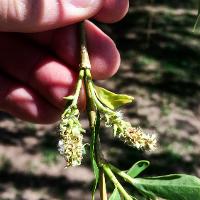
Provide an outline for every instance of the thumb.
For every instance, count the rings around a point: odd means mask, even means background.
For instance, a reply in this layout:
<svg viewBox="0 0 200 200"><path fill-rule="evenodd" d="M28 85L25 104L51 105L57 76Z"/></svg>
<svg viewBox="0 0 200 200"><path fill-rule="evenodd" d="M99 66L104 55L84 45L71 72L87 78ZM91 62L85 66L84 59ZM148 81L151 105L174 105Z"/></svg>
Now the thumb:
<svg viewBox="0 0 200 200"><path fill-rule="evenodd" d="M0 31L19 32L36 32L43 31L60 27L75 23L91 17L95 15L99 10L102 6L104 0L0 0Z"/></svg>

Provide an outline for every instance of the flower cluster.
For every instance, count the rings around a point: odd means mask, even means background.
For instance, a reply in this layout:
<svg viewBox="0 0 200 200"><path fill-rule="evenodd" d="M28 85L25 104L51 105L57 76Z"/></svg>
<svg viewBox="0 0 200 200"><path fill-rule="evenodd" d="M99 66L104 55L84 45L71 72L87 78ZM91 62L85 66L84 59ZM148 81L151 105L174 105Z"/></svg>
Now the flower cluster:
<svg viewBox="0 0 200 200"><path fill-rule="evenodd" d="M156 136L154 135L145 134L141 128L136 128L132 127L131 123L124 120L122 114L119 112L115 112L111 113L106 113L104 116L105 121L105 125L108 127L112 127L113 128L114 136L116 136L122 140L128 145L136 147L137 149L148 150L153 150L156 148L156 144L157 140L156 141Z"/></svg>
<svg viewBox="0 0 200 200"><path fill-rule="evenodd" d="M79 111L77 107L78 106L69 106L62 115L60 125L60 139L58 143L58 150L61 155L65 158L66 162L66 167L75 166L80 165L82 160L83 142L82 144L83 137L82 133L85 132L84 128L83 130L79 121Z"/></svg>

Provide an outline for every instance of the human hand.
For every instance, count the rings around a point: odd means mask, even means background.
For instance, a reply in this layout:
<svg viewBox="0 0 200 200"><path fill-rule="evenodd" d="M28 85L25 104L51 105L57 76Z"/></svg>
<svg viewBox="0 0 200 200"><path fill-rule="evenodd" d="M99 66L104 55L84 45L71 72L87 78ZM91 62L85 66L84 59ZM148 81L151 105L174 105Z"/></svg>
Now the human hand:
<svg viewBox="0 0 200 200"><path fill-rule="evenodd" d="M50 123L58 120L65 104L62 97L72 94L77 78L77 73L79 58L79 49L76 23L84 20L93 17L102 22L111 23L119 20L126 14L128 7L128 0L30 0L5 0L0 2L0 85L0 109L24 120L39 123ZM87 20L85 25L89 52L92 66L92 74L95 79L105 79L113 75L119 67L120 57L115 45L112 40L93 24ZM80 98L80 103L83 107L85 103L84 91Z"/></svg>

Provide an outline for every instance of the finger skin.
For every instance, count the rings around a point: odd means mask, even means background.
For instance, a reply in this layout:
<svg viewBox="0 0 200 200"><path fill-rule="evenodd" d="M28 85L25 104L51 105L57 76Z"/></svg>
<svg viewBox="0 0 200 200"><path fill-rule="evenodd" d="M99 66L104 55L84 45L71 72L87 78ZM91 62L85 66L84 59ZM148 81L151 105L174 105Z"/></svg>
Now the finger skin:
<svg viewBox="0 0 200 200"><path fill-rule="evenodd" d="M41 59L36 65L32 72L32 75L29 80L28 84L33 88L51 103L58 108L63 109L66 103L66 101L62 98L67 96L72 95L75 89L77 80L77 73L73 71L73 70L57 60L55 58L46 56ZM85 96L81 95L81 105L83 105L85 100Z"/></svg>
<svg viewBox="0 0 200 200"><path fill-rule="evenodd" d="M116 22L120 20L125 16L128 11L129 5L129 1L127 0L104 0L104 3L102 8L95 17L96 20L106 23L112 23Z"/></svg>
<svg viewBox="0 0 200 200"><path fill-rule="evenodd" d="M89 18L95 15L99 11L103 4L103 0L91 0L87 3L80 3L76 0L0 0L0 30L7 32L36 32L43 31L65 26L79 22Z"/></svg>
<svg viewBox="0 0 200 200"><path fill-rule="evenodd" d="M92 69L91 69L93 77L96 79L104 79L108 78L112 76L116 73L119 68L120 62L120 55L114 42L96 26L90 22L88 21L86 24L86 30L88 45L88 49L90 54L90 58L92 66ZM99 35L98 42L97 39L97 35Z"/></svg>
<svg viewBox="0 0 200 200"><path fill-rule="evenodd" d="M35 90L50 103L59 108L63 108L65 104L62 97L72 94L76 85L78 65L78 57L75 58L69 57L76 54L78 55L79 49L78 47L74 48L71 46L77 46L78 43L73 32L66 37L64 29L63 36L60 29L59 33L56 37L60 39L60 41L53 41L58 45L60 42L60 46L55 46L50 43L48 44L47 49L52 45L52 50L56 51L62 58L62 60L66 59L66 63L62 63L47 52L42 48L23 38L22 35L11 33L0 33L0 51L1 55L0 60L0 68L11 76L27 85ZM87 29L88 37L88 43L92 65L92 70L94 78L106 78L115 73L119 65L119 54L113 42L103 33L93 25L88 22L86 26L91 27ZM65 36L67 41L73 41L72 38L74 38L74 44L65 45ZM82 99L80 105L85 106L85 99L84 95L81 95ZM76 62L69 65L67 62L68 60ZM70 50L74 53L67 56ZM99 45L97 41L100 41ZM69 50L68 47L72 48ZM42 41L40 37L40 42Z"/></svg>
<svg viewBox="0 0 200 200"><path fill-rule="evenodd" d="M63 108L65 104L63 97L70 95L73 93L76 83L77 77L77 73L71 67L64 64L41 49L27 41L12 33L13 34L0 33L0 54L1 52L0 61L0 69L8 74L15 79L34 89L40 95L53 105L59 108Z"/></svg>
<svg viewBox="0 0 200 200"><path fill-rule="evenodd" d="M77 76L75 72L78 68L78 60L79 44L77 38L77 29L72 25L65 28L61 28L57 30L49 31L37 34L46 35L44 38L31 36L36 44L28 44L27 40L16 44L8 40L4 41L4 37L0 34L0 41L8 46L13 47L13 49L8 48L6 53L5 45L1 45L0 52L4 54L0 59L1 68L9 74L20 81L20 82L9 79L2 81L3 86L7 80L7 83L11 80L10 88L8 88L11 92L4 96L0 91L0 109L5 110L10 113L15 115L20 118L29 121L40 123L49 123L57 120L61 110L65 104L62 97L72 94L75 87ZM95 79L104 79L113 75L117 70L119 66L120 58L119 54L113 41L94 25L88 21L86 24L86 31L91 62L92 64L92 74ZM91 11L86 10L76 16L71 11L71 19L69 11L66 15L64 7L63 16L59 18L59 22L54 20L55 15L48 17L48 14L42 13L38 21L34 21L34 11L31 19L24 18L27 13L19 12L14 12L8 9L8 15L4 13L8 18L2 18L2 1L0 1L0 30L5 31L34 32L46 30L71 24L82 20L86 16L88 17L94 15L100 8L100 4ZM37 44L42 44L53 51L64 63L48 54L44 49L39 48ZM107 9L109 11L109 3L97 14L97 19L101 21L107 21L104 17ZM113 16L107 22L113 22L119 20L125 14L125 5L117 15ZM81 100L82 108L85 106L85 92L82 90ZM48 113L51 117L45 119L44 113ZM62 0L60 6L63 8ZM70 44L63 47L65 43ZM14 10L19 11L20 7ZM10 90L13 86L16 89ZM19 0L17 3L25 1ZM67 36L63 35L68 32Z"/></svg>
<svg viewBox="0 0 200 200"><path fill-rule="evenodd" d="M86 1L82 1L73 0L0 0L0 31L9 32L39 32L59 28L85 20L95 16L96 19L102 22L111 23L118 21L124 17L127 12L128 8L128 0L91 0L87 5Z"/></svg>
<svg viewBox="0 0 200 200"><path fill-rule="evenodd" d="M104 33L96 26L92 23L86 20L85 24L87 40L88 49L92 66L92 74L94 79L105 79L110 77L114 75L117 71L119 67L120 63L120 55L114 42ZM78 31L76 25L72 25L67 27L51 31L43 32L45 33L40 33L28 34L28 36L36 42L48 48L53 50L57 55L60 58L66 63L72 66L78 70L79 64L79 50L80 46L78 38Z"/></svg>
<svg viewBox="0 0 200 200"><path fill-rule="evenodd" d="M0 88L0 109L9 113L17 117L26 121L28 121L36 123L50 123L54 122L58 120L61 113L61 111L56 108L52 105L48 103L45 99L40 96L33 90L22 84L17 83L16 81L12 80L1 73L0 76L0 84L1 86L5 86Z"/></svg>

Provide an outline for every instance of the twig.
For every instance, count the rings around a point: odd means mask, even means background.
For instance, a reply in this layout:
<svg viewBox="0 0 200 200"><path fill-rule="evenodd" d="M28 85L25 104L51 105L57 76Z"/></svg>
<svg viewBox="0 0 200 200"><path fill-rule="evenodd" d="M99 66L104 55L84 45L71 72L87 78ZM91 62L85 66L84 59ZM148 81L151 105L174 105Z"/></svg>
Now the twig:
<svg viewBox="0 0 200 200"><path fill-rule="evenodd" d="M115 176L110 168L108 164L104 164L103 167L104 170L108 176L115 186L117 189L118 187L119 192L122 194L125 199L126 200L132 200L132 198L126 191Z"/></svg>
<svg viewBox="0 0 200 200"><path fill-rule="evenodd" d="M86 99L87 105L87 112L89 120L90 128L91 132L96 134L95 137L95 150L94 148L95 155L95 159L100 170L100 196L101 200L107 200L106 184L105 182L104 171L103 171L101 162L102 158L100 148L100 141L98 133L99 133L99 124L98 127L96 124L97 118L99 114L96 108L95 103L92 97L92 95L89 84L90 84L92 80L91 71L90 73L91 65L87 49L86 38L84 26L84 22L80 22L80 61L81 59L80 66L80 70L84 70L84 78L85 88L87 100ZM97 129L98 129L98 130L94 130Z"/></svg>
<svg viewBox="0 0 200 200"><path fill-rule="evenodd" d="M100 178L99 176L100 180L99 181L100 195L101 200L106 200L109 198L107 196L106 185L104 172L102 168L100 168Z"/></svg>

